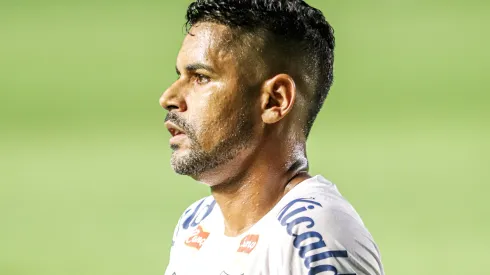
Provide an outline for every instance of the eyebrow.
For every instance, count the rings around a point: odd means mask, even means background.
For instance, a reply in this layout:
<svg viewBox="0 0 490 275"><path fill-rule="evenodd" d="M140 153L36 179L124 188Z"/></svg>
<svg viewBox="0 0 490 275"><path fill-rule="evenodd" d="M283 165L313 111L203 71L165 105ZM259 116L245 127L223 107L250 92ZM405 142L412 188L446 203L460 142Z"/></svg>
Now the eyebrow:
<svg viewBox="0 0 490 275"><path fill-rule="evenodd" d="M211 66L201 63L194 63L186 66L185 69L187 71L195 71L201 69L207 70L208 71L212 73L216 73L215 72ZM176 71L179 76L180 74L180 72L176 66Z"/></svg>

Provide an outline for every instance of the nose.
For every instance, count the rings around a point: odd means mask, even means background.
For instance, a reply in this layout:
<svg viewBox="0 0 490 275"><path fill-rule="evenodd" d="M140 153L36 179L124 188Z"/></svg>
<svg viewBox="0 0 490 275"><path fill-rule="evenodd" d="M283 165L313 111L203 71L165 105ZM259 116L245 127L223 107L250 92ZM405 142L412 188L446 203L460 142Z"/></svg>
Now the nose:
<svg viewBox="0 0 490 275"><path fill-rule="evenodd" d="M172 110L180 112L182 112L186 111L187 107L183 93L179 91L181 90L178 86L177 82L175 82L162 94L159 100L160 105L168 111L172 111Z"/></svg>

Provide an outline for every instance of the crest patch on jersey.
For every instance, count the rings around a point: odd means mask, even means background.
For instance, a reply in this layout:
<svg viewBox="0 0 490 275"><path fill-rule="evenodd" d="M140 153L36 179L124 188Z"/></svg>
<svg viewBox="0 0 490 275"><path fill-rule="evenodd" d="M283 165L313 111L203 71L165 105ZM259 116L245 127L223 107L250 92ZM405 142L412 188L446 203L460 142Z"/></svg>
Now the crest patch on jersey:
<svg viewBox="0 0 490 275"><path fill-rule="evenodd" d="M200 250L202 246L209 236L210 233L203 230L202 226L199 225L188 239L185 240L185 244L188 246L195 248L198 250Z"/></svg>

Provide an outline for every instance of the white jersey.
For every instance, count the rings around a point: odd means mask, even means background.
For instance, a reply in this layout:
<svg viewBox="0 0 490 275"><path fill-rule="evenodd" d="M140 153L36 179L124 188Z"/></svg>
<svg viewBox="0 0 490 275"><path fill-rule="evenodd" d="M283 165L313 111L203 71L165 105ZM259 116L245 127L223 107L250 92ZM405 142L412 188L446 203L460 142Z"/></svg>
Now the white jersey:
<svg viewBox="0 0 490 275"><path fill-rule="evenodd" d="M274 208L246 232L236 237L224 236L224 221L222 213L212 196L203 199L190 206L180 218L174 233L169 263L165 275L312 275L316 274L327 275L384 275L379 252L371 235L354 209L341 195L335 186L321 176L315 176L297 185L284 196Z"/></svg>

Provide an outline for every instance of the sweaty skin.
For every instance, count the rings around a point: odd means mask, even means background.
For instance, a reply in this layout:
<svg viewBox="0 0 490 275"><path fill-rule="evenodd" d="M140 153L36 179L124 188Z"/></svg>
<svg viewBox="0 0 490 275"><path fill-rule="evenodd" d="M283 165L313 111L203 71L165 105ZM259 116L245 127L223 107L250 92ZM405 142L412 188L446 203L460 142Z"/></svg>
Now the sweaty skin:
<svg viewBox="0 0 490 275"><path fill-rule="evenodd" d="M250 228L259 220L293 187L306 179L310 178L305 150L306 137L302 133L300 105L294 102L301 101L293 78L286 74L269 74L255 49L240 46L239 39L228 26L205 22L194 25L185 38L177 58L177 69L179 77L161 96L159 104L170 112L166 125L170 128L177 126L189 134L177 136L171 139L171 146L174 150L172 157L172 164L174 169L210 186L213 195L225 218L225 236L236 236Z"/></svg>

